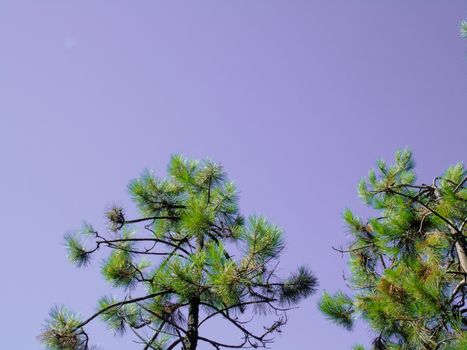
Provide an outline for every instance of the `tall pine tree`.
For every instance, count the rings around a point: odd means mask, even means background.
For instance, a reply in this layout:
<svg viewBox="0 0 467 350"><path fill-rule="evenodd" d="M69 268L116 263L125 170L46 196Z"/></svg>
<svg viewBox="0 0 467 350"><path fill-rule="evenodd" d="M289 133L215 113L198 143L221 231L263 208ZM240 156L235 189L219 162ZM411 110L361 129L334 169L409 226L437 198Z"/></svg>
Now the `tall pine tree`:
<svg viewBox="0 0 467 350"><path fill-rule="evenodd" d="M373 343L373 349L435 350L467 350L467 307L466 303L467 283L467 253L466 234L467 206L466 171L462 163L449 167L444 174L433 179L432 184L416 184L412 154L406 150L396 153L395 163L389 166L383 160L377 161L377 168L370 171L368 178L361 181L357 190L364 203L376 213L365 221L348 210L344 211L344 218L352 237L350 244L344 249L335 249L349 257L350 277L346 279L348 286L355 291L350 295L340 292L333 294L324 293L319 304L320 309L329 319L348 329L352 328L355 318L361 318L369 324L376 334ZM364 346L355 346L360 350Z"/></svg>
<svg viewBox="0 0 467 350"><path fill-rule="evenodd" d="M103 235L87 224L79 231L65 236L69 260L77 266L86 266L97 251L108 249L110 253L101 267L102 276L114 287L123 289L124 297L117 299L106 295L99 300L96 313L87 318L82 318L63 307L54 308L40 338L49 350L83 350L92 349L86 327L99 316L110 329L121 334L129 330L143 349L173 349L196 350L201 342L213 349L253 347L265 347L272 341L272 337L286 322L288 309L315 291L317 281L308 268L302 267L285 279L276 273L280 255L284 247L281 229L258 215L246 219L239 213L237 191L233 183L228 180L221 166L210 161L191 161L175 155L170 161L167 178L157 178L150 171L130 183L129 191L141 214L136 218L128 218L123 208L114 207L106 213L110 231ZM237 343L226 343L221 339L212 339L203 334L203 327L221 317L241 337ZM270 313L275 320L259 331L248 328L252 313Z"/></svg>

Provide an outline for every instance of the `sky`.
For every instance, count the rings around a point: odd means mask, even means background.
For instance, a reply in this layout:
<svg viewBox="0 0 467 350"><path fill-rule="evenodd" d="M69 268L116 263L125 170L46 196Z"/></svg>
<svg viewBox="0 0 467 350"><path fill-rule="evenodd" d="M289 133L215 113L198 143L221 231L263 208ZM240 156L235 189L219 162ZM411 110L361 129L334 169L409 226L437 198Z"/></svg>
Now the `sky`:
<svg viewBox="0 0 467 350"><path fill-rule="evenodd" d="M345 287L342 277L347 262L330 247L342 245L349 240L340 215L347 206L364 216L367 212L356 195L356 185L380 157L390 160L396 150L407 146L414 151L420 182L428 182L452 164L465 159L467 142L467 41L459 38L459 22L467 16L467 1L401 0L267 0L206 1L0 0L0 212L2 232L0 306L0 335L4 349L43 349L36 339L52 304L64 304L86 316L94 312L97 298L113 291L99 276L99 259L88 269L76 269L67 262L62 234L78 227L84 218L100 229L105 229L104 210L115 202L132 209L125 186L147 168L164 177L169 156L176 152L195 159L207 157L221 162L241 193L240 205L244 214L262 214L285 229L287 246L281 265L284 273L302 264L308 264L320 279L319 292L290 313L289 321L271 349L350 349L353 343L369 344L373 333L362 323L352 333L329 323L317 310L316 303L323 290L332 292ZM89 329L94 342L104 349L138 349L129 338L113 338L100 322ZM210 331L222 335L229 329L218 323Z"/></svg>

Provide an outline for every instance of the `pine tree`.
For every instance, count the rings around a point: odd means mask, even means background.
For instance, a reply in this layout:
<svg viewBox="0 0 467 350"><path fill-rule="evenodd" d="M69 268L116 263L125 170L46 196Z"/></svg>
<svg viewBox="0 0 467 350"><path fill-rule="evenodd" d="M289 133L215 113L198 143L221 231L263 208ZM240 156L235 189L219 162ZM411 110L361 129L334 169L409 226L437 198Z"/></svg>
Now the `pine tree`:
<svg viewBox="0 0 467 350"><path fill-rule="evenodd" d="M345 210L343 217L353 238L346 249L335 249L349 257L350 278L346 278L346 283L353 291L351 296L341 292L334 294L324 293L319 303L320 310L333 322L351 330L356 318L361 318L370 325L376 335L373 341L373 349L435 350L467 350L467 307L466 303L467 283L467 255L466 234L467 206L466 171L462 163L452 166L441 176L435 178L431 184L415 184L414 162L410 151L404 150L396 153L395 163L389 166L383 160L377 161L377 168L369 172L368 178L361 181L358 187L359 196L376 214L367 220L362 220L349 210ZM353 349L365 349L360 344Z"/></svg>
<svg viewBox="0 0 467 350"><path fill-rule="evenodd" d="M302 267L285 279L276 273L280 255L284 247L281 229L259 216L252 216L246 219L239 213L237 191L233 183L229 181L220 165L210 161L190 161L174 155L169 164L167 178L157 178L149 171L129 184L129 191L141 216L130 220L122 207L115 206L106 213L109 229L106 234L101 234L87 223L82 229L65 236L69 260L77 266L86 266L97 251L108 249L110 253L101 267L102 275L112 286L123 290L124 296L119 299L106 295L99 300L96 313L85 319L63 307L53 308L40 339L49 350L84 350L92 349L86 327L99 316L114 333L122 334L130 330L144 349L174 349L195 350L202 342L215 349L228 348L265 347L272 341L273 335L287 322L287 310L315 291L317 280L307 267ZM226 344L223 340L207 338L201 334L202 328L218 318L222 318L242 337L237 344ZM270 314L276 319L259 332L248 329L251 313ZM142 294L135 298L131 292Z"/></svg>

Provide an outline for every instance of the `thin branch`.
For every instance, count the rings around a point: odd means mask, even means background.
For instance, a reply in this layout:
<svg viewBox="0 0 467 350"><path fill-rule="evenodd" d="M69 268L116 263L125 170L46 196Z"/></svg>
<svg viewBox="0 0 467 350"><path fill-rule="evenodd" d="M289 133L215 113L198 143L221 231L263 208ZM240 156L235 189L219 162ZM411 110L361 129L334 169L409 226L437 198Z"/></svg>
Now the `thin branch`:
<svg viewBox="0 0 467 350"><path fill-rule="evenodd" d="M361 250L375 245L375 243L372 243L359 247L347 250L343 250L336 248L332 246L331 248L336 251L342 253L348 253Z"/></svg>
<svg viewBox="0 0 467 350"><path fill-rule="evenodd" d="M165 321L162 321L159 327L152 337L149 340L147 345L145 346L143 350L148 350L150 346L152 349L152 344L157 338L161 332L163 327L164 327L165 323Z"/></svg>
<svg viewBox="0 0 467 350"><path fill-rule="evenodd" d="M182 341L182 338L180 338L176 340L165 350L173 350L175 347L176 346Z"/></svg>
<svg viewBox="0 0 467 350"><path fill-rule="evenodd" d="M112 304L100 310L90 317L75 327L74 327L73 331L75 331L80 328L81 328L103 313L115 307L122 306L128 304L135 303L162 295L169 293L171 291L160 291L162 292L155 293L148 295L132 299L130 299Z"/></svg>
<svg viewBox="0 0 467 350"><path fill-rule="evenodd" d="M172 242L157 238L121 238L123 239L119 239L107 240L101 241L101 245L103 243L109 244L108 243L129 242L157 242L165 244L171 246L180 250L185 253L185 254L190 255L190 253L179 245L172 243Z"/></svg>
<svg viewBox="0 0 467 350"><path fill-rule="evenodd" d="M234 305L220 309L213 313L205 317L198 325L198 327L200 326L209 319L221 313L237 307L241 307L253 304L265 303L269 303L269 301L261 300L259 301L253 301L241 303L238 303ZM208 304L210 305L202 304L206 306L212 307L212 305Z"/></svg>
<svg viewBox="0 0 467 350"><path fill-rule="evenodd" d="M200 305L204 305L209 307L215 310L220 314L227 320L230 322L247 335L259 341L263 341L263 339L265 335L259 336L256 335L252 333L242 326L234 319L229 316L220 309L210 304L204 302L200 302Z"/></svg>
<svg viewBox="0 0 467 350"><path fill-rule="evenodd" d="M124 224L130 224L137 223L150 220L154 221L158 219L167 220L179 220L180 218L176 216L154 216L152 217L141 218L130 220L126 220L125 219Z"/></svg>
<svg viewBox="0 0 467 350"><path fill-rule="evenodd" d="M234 345L227 344L223 343L199 336L198 335L198 339L202 341L204 341L211 344L212 345L217 349L221 348L219 347L232 348L245 348L245 346L243 346L247 343L247 339L249 338L245 338L242 344Z"/></svg>
<svg viewBox="0 0 467 350"><path fill-rule="evenodd" d="M453 191L453 193L455 193L466 183L467 179L467 177L465 177L462 182L459 183Z"/></svg>
<svg viewBox="0 0 467 350"><path fill-rule="evenodd" d="M153 311L147 308L143 305L139 304L136 304L139 306L147 312L161 320L171 325L176 329L181 331L186 334L188 332L172 321L165 317L156 313ZM179 306L185 306L188 304L183 304Z"/></svg>
<svg viewBox="0 0 467 350"><path fill-rule="evenodd" d="M460 233L457 227L447 219L418 199L406 194L399 192L395 191L391 188L378 192L386 192L393 193L412 200L416 202L421 205L443 221L449 226L453 228L457 233Z"/></svg>

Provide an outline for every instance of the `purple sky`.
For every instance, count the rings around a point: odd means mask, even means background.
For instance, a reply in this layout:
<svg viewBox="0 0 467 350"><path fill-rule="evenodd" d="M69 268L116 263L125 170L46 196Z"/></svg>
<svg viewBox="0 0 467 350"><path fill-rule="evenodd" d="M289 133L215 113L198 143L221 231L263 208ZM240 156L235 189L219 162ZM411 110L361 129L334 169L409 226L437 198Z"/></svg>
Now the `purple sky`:
<svg viewBox="0 0 467 350"><path fill-rule="evenodd" d="M97 260L93 268L77 270L67 262L63 245L63 233L78 226L83 218L102 228L104 209L114 202L130 205L126 193L127 182L149 167L163 176L170 154L177 152L193 158L209 157L221 162L241 191L241 206L244 214L261 213L286 229L287 250L282 263L284 273L302 263L309 264L320 278L320 288L333 291L344 286L341 276L346 262L330 248L345 242L346 234L340 214L347 205L364 214L354 188L379 156L390 158L396 149L409 145L416 155L420 181L429 181L451 164L464 159L467 146L467 41L459 39L459 22L467 16L467 1L390 0L192 1L1 0L0 5L0 153L3 164L0 179L2 229L0 323L2 349L41 349L36 337L51 305L63 303L87 316L94 310L97 298L112 290L99 278ZM290 314L290 321L272 349L348 349L356 342L369 343L369 330L361 324L352 334L329 323L316 309L319 292ZM94 340L105 349L138 349L127 339L112 339L101 325L91 329Z"/></svg>

